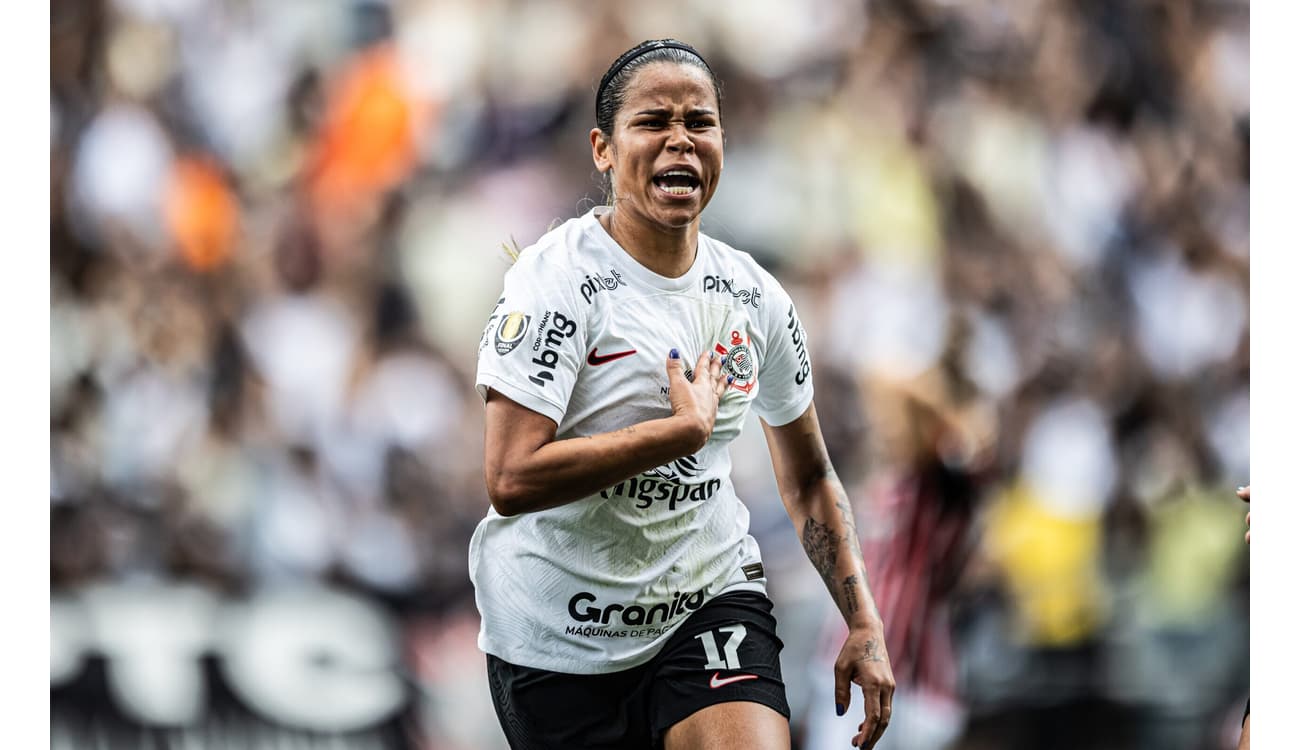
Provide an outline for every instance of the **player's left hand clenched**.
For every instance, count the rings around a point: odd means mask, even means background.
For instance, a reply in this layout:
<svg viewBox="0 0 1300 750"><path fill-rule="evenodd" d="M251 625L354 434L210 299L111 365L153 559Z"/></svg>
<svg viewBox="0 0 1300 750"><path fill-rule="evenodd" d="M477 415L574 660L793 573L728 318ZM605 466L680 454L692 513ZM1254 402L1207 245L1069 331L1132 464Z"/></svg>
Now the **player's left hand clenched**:
<svg viewBox="0 0 1300 750"><path fill-rule="evenodd" d="M883 630L878 621L870 626L860 626L852 628L835 662L835 697L837 705L837 714L841 715L850 708L852 695L851 684L857 684L862 688L865 717L852 741L853 746L868 749L874 747L890 722L895 682L885 645Z"/></svg>

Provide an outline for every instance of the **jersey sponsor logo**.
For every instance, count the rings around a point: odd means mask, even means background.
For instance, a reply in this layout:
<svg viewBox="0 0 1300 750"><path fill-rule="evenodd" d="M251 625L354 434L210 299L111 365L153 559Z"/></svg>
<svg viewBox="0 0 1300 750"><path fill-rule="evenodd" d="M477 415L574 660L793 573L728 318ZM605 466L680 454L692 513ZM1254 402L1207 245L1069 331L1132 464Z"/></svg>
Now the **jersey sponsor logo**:
<svg viewBox="0 0 1300 750"><path fill-rule="evenodd" d="M711 499L720 487L722 481L716 478L700 484L686 484L673 480L664 480L652 475L648 476L644 474L621 482L600 492L601 498L626 497L637 501L636 509L647 509L656 502L666 502L670 511L675 511L679 504L687 502L702 502Z"/></svg>
<svg viewBox="0 0 1300 750"><path fill-rule="evenodd" d="M587 357L587 364L594 366L599 366L637 353L635 349L611 354L599 355L597 352L597 348L593 348Z"/></svg>
<svg viewBox="0 0 1300 750"><path fill-rule="evenodd" d="M538 326L538 333L532 345L532 350L540 354L536 357L530 361L539 368L534 374L529 376L529 380L535 384L542 387L555 379L553 372L558 364L559 358L558 350L565 340L574 336L577 330L577 323L558 311L547 311L543 316Z"/></svg>
<svg viewBox="0 0 1300 750"><path fill-rule="evenodd" d="M715 689L738 682L754 679L758 679L758 675L749 674L745 674L722 678L717 671L711 678L709 684L710 688Z"/></svg>
<svg viewBox="0 0 1300 750"><path fill-rule="evenodd" d="M749 338L736 329L730 332L728 346L721 343L715 343L715 352L727 358L722 370L734 378L729 387L747 394L751 392L756 383L754 359L749 346Z"/></svg>
<svg viewBox="0 0 1300 750"><path fill-rule="evenodd" d="M641 605L613 603L602 605L594 593L583 591L578 592L569 600L567 608L570 618L576 622L608 626L648 626L657 624L664 625L680 616L693 612L703 606L709 587L690 593L676 592L670 600L660 602L647 607ZM634 634L626 631L582 632L589 629L581 626L568 626L566 634L625 636ZM642 636L648 633L635 633Z"/></svg>
<svg viewBox="0 0 1300 750"><path fill-rule="evenodd" d="M672 481L676 481L684 477L691 478L698 476L702 471L697 458L694 454L677 459L643 474L657 476Z"/></svg>
<svg viewBox="0 0 1300 750"><path fill-rule="evenodd" d="M703 291L708 292L713 291L729 294L740 301L742 305L747 304L758 310L758 301L762 295L757 286L747 289L737 289L734 279L711 275L706 275L703 279Z"/></svg>
<svg viewBox="0 0 1300 750"><path fill-rule="evenodd" d="M613 290L620 286L627 286L617 271L611 268L609 273L613 276L598 276L585 275L585 281L579 286L584 299L589 305L598 293L604 290Z"/></svg>
<svg viewBox="0 0 1300 750"><path fill-rule="evenodd" d="M794 378L797 385L802 385L812 373L806 346L806 333L801 323L796 316L794 307L792 303L787 313L788 319L787 329L791 332L791 339L800 360L800 367Z"/></svg>
<svg viewBox="0 0 1300 750"><path fill-rule="evenodd" d="M495 351L500 357L513 351L523 339L531 324L531 316L517 311L508 314L497 327L495 335Z"/></svg>

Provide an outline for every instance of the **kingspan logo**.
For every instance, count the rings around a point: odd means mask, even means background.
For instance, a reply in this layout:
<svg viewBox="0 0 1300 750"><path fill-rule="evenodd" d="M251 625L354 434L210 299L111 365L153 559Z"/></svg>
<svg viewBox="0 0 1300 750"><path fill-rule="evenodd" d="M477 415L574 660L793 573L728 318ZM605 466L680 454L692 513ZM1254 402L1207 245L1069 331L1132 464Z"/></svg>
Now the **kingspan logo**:
<svg viewBox="0 0 1300 750"><path fill-rule="evenodd" d="M636 508L645 510L656 502L666 502L669 511L675 511L678 506L688 502L697 503L711 499L721 486L721 480L716 478L697 484L686 484L673 480L662 480L652 475L644 474L638 477L633 477L604 490L599 493L602 498L626 497L637 501Z"/></svg>
<svg viewBox="0 0 1300 750"><path fill-rule="evenodd" d="M669 481L678 481L684 478L695 478L702 472L697 456L693 454L678 459L645 473L647 475L653 475Z"/></svg>
<svg viewBox="0 0 1300 750"><path fill-rule="evenodd" d="M568 602L568 612L573 621L585 623L598 623L603 625L618 624L630 626L641 626L665 623L679 616L699 609L704 604L708 586L692 593L677 592L670 601L661 602L648 608L636 604L628 605L613 603L602 606L595 594L584 591L576 593Z"/></svg>

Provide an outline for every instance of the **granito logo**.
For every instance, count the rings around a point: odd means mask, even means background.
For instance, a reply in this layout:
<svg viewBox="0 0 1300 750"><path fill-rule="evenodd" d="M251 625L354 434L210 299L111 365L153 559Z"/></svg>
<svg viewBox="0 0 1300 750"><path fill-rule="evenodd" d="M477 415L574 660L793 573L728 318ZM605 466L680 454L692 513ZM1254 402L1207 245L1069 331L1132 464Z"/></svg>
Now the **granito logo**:
<svg viewBox="0 0 1300 750"><path fill-rule="evenodd" d="M620 286L627 286L616 270L610 269L611 277L606 277L586 275L584 283L579 287L585 301L590 304L595 295L604 290L612 290Z"/></svg>
<svg viewBox="0 0 1300 750"><path fill-rule="evenodd" d="M601 498L627 497L638 501L637 509L647 509L655 502L667 502L669 511L675 510L678 504L688 501L693 502L701 502L710 499L720 487L721 481L715 478L704 483L692 485L670 480L662 480L655 476L645 474L621 482L600 492Z"/></svg>
<svg viewBox="0 0 1300 750"><path fill-rule="evenodd" d="M798 320L795 314L793 303L788 310L788 329L791 333L791 340L795 347L800 360L800 368L795 377L796 384L802 385L809 376L811 371L810 364L805 344L806 340L806 334L802 325Z"/></svg>
<svg viewBox="0 0 1300 750"><path fill-rule="evenodd" d="M719 276L706 275L703 280L703 292L715 291L729 294L740 300L742 304L752 305L756 310L759 306L758 301L762 295L757 286L747 289L736 289L734 279L725 279Z"/></svg>
<svg viewBox="0 0 1300 750"><path fill-rule="evenodd" d="M670 601L658 603L648 608L636 604L628 605L613 603L603 606L599 605L596 594L584 591L576 593L568 602L568 613L574 621L609 625L617 613L618 624L632 626L651 625L656 622L665 623L679 616L699 609L704 603L708 586L687 595L677 591Z"/></svg>
<svg viewBox="0 0 1300 750"><path fill-rule="evenodd" d="M541 350L539 356L532 358L531 362L541 368L534 374L529 376L529 380L539 386L545 387L546 383L554 380L553 372L559 360L558 348L565 340L574 336L577 329L576 323L559 312L546 311L538 327L538 334L532 346L534 351Z"/></svg>

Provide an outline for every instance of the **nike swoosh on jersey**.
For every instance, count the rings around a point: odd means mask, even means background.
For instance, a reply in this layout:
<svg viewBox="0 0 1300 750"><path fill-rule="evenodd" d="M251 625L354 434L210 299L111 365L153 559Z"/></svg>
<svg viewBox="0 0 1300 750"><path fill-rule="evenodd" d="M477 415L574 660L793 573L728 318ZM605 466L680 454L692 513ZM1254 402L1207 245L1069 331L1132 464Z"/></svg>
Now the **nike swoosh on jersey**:
<svg viewBox="0 0 1300 750"><path fill-rule="evenodd" d="M635 354L637 350L631 350L604 355L597 355L597 348L593 348L587 358L587 364L594 366L599 366L618 359Z"/></svg>
<svg viewBox="0 0 1300 750"><path fill-rule="evenodd" d="M753 679L757 679L758 675L745 674L724 678L720 678L720 673L715 672L711 679L709 684L711 688L716 689L736 682Z"/></svg>

